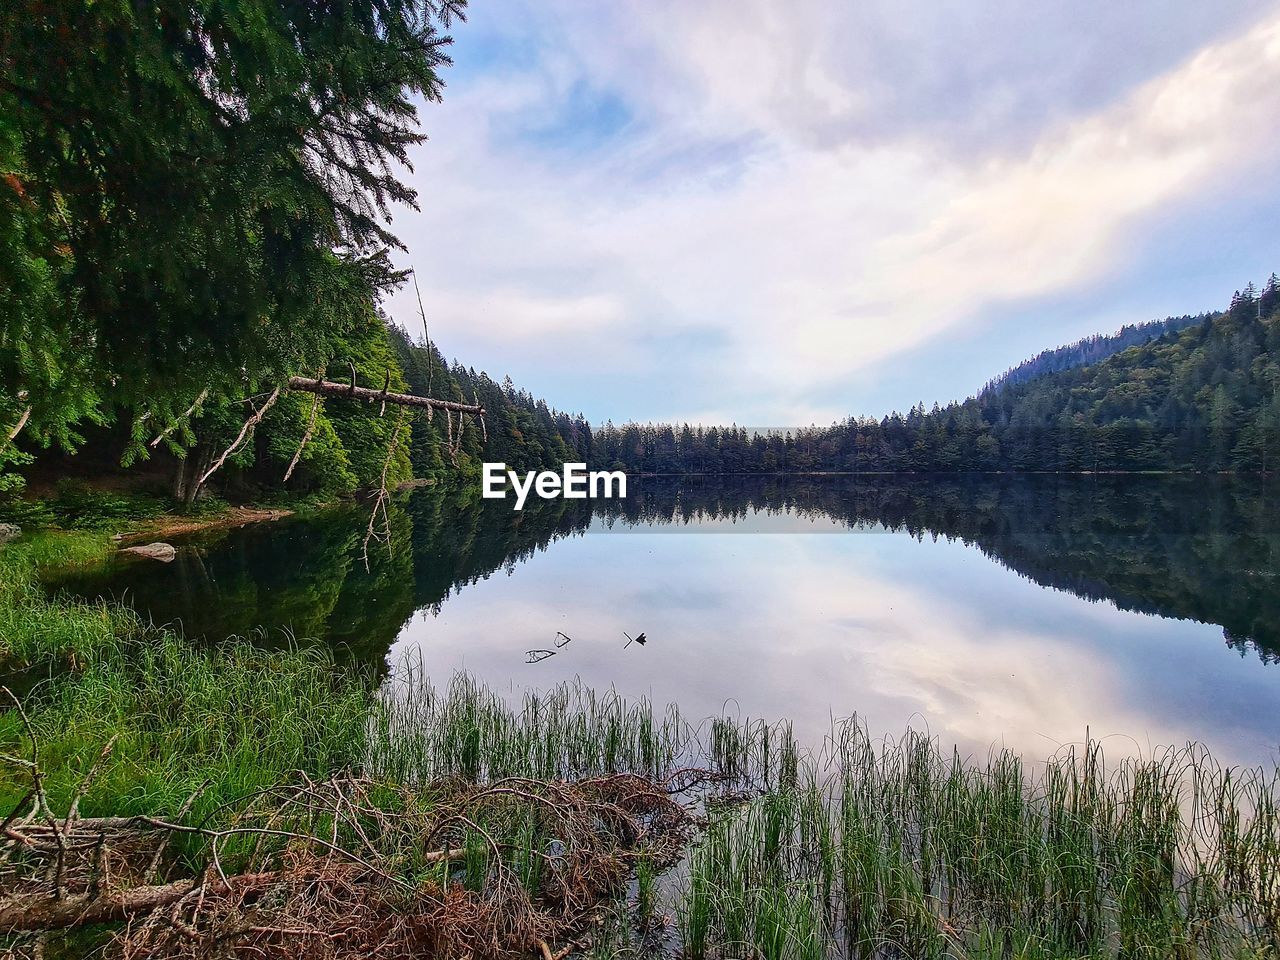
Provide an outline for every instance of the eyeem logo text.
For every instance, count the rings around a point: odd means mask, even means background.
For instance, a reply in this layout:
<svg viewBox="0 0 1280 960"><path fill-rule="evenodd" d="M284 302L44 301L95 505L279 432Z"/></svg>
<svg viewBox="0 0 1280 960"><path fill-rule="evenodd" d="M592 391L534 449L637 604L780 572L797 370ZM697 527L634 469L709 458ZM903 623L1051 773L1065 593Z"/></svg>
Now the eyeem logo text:
<svg viewBox="0 0 1280 960"><path fill-rule="evenodd" d="M562 474L551 471L540 472L528 471L523 478L515 471L506 470L506 464L485 462L483 466L482 496L487 499L505 499L507 482L516 493L515 510L522 509L531 490L544 499L564 498L573 499L626 497L627 475L621 471L587 471L585 463L564 463Z"/></svg>

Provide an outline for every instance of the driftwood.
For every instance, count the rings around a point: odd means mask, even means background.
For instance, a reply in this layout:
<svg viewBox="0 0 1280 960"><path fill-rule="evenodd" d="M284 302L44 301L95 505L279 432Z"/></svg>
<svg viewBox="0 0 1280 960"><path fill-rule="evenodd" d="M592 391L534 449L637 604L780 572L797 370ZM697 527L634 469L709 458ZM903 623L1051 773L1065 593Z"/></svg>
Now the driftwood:
<svg viewBox="0 0 1280 960"><path fill-rule="evenodd" d="M0 932L23 932L49 930L124 920L177 902L197 888L199 879L189 878L168 883L103 892L67 895L60 898L50 893L20 894L0 901Z"/></svg>

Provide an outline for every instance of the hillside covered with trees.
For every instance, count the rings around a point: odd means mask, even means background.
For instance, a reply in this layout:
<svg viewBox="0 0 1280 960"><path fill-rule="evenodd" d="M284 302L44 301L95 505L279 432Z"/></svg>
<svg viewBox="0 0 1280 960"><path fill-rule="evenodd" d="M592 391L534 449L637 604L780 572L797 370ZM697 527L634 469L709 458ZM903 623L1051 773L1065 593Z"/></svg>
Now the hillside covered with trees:
<svg viewBox="0 0 1280 960"><path fill-rule="evenodd" d="M1047 373L1058 372L1097 363L1127 348L1139 345L1197 324L1203 324L1217 314L1202 314L1168 318L1144 323L1123 325L1114 335L1096 334L1068 345L1046 350L1006 371L985 384L981 392L985 393L1022 383Z"/></svg>
<svg viewBox="0 0 1280 960"><path fill-rule="evenodd" d="M838 424L767 435L732 426L725 428L662 424L605 425L593 435L593 463L632 471L664 473L756 473L822 471L887 472L1028 471L1268 471L1277 468L1277 442L1280 438L1280 280L1273 274L1261 292L1252 284L1234 296L1229 309L1182 325L1181 319L1159 337L1116 352L1095 363L1083 363L1029 378L1011 377L962 402L892 414L881 419L851 418Z"/></svg>

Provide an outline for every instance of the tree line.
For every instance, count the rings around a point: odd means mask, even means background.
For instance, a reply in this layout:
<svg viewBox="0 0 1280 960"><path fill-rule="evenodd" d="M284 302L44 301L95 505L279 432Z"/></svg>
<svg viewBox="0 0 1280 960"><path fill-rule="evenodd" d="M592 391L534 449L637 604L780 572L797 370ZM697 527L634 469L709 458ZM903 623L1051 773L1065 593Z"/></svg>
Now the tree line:
<svg viewBox="0 0 1280 960"><path fill-rule="evenodd" d="M1045 372L1029 379L1005 378L963 402L874 418L851 418L835 425L768 433L737 427L631 423L593 427L583 415L559 411L510 382L445 358L440 350L370 310L352 332L330 342L342 365L324 375L362 384L479 405L487 411L483 419L435 411L403 418L358 401L291 394L282 395L226 466L222 489L246 496L277 489L298 493L348 494L386 481L394 485L414 477L475 479L484 461L503 462L520 471L554 468L569 460L633 473L756 474L822 472L1109 471L1267 471L1275 469L1280 416L1280 281L1273 275L1260 292L1251 284L1234 296L1228 310L1169 325L1162 334L1093 362ZM241 427L249 399L209 398L165 440L181 453L149 451L162 469L174 471L176 494L182 477L200 469ZM152 428L123 405L82 430L78 449L110 470L113 457L129 464ZM43 458L55 472L68 464L66 454Z"/></svg>
<svg viewBox="0 0 1280 960"><path fill-rule="evenodd" d="M1171 323L1161 335L1102 358L1029 377L1009 376L965 401L926 409L923 404L879 419L854 417L830 426L766 433L738 427L705 427L686 424L606 424L593 434L589 454L593 465L637 472L682 473L1050 471L1268 471L1276 469L1280 419L1280 282L1274 273L1260 292L1252 283L1234 295L1227 311Z"/></svg>

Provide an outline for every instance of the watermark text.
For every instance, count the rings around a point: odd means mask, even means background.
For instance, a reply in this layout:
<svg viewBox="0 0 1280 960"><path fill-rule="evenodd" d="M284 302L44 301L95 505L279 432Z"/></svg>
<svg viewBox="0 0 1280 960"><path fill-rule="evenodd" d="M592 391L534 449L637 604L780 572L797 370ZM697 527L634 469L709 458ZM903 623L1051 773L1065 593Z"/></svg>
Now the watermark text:
<svg viewBox="0 0 1280 960"><path fill-rule="evenodd" d="M623 471L587 471L586 463L565 463L561 474L554 471L527 471L523 477L515 470L507 470L505 463L484 462L482 477L482 496L486 499L506 499L508 483L516 495L515 510L522 509L531 491L544 499L564 498L569 499L626 498L627 476Z"/></svg>

